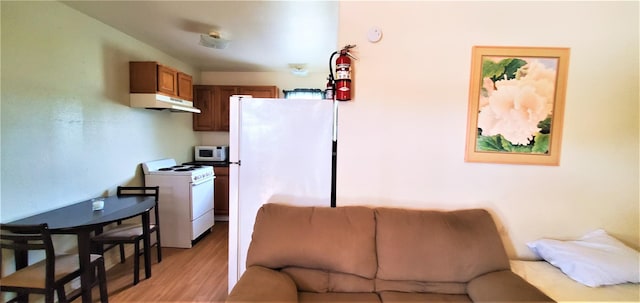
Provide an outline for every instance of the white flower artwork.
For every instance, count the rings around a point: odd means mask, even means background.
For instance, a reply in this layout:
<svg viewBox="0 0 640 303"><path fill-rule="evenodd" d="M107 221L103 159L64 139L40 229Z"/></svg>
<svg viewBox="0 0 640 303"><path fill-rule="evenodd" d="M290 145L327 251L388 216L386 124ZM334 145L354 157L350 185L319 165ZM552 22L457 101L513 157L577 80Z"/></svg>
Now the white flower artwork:
<svg viewBox="0 0 640 303"><path fill-rule="evenodd" d="M524 146L531 144L536 136L542 129L537 125L551 115L552 111L555 83L555 67L551 68L546 67L536 59L523 59L527 64L519 68L515 73L523 75L512 79L492 81L488 76L483 81L483 92L486 91L488 95L479 97L481 106L478 118L478 126L482 131L482 135L488 136L501 135L512 144Z"/></svg>

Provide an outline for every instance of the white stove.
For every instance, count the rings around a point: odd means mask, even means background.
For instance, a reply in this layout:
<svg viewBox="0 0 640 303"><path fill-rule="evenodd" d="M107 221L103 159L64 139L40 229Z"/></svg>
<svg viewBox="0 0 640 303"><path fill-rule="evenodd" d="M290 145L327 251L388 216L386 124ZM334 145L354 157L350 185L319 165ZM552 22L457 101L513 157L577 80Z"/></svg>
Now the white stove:
<svg viewBox="0 0 640 303"><path fill-rule="evenodd" d="M193 165L178 165L174 159L163 159L142 163L144 175L164 175L187 176L191 176L193 181L210 178L215 175L211 166Z"/></svg>
<svg viewBox="0 0 640 303"><path fill-rule="evenodd" d="M188 165L178 165L174 159L162 159L153 161L142 163L146 186L159 186L159 210L162 247L191 248L194 240L214 225L214 181L215 177L212 166Z"/></svg>

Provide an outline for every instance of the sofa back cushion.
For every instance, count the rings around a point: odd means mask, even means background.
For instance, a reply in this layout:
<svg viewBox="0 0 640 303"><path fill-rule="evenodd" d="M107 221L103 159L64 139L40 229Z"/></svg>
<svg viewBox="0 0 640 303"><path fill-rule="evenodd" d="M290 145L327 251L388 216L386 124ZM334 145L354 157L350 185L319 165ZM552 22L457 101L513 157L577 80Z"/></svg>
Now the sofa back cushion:
<svg viewBox="0 0 640 303"><path fill-rule="evenodd" d="M275 269L280 269L286 267L299 267L345 273L373 279L377 269L375 238L375 219L373 209L357 206L351 206L334 208L324 207L301 207L276 204L265 204L259 209L256 219L247 257L247 267L254 265L259 265Z"/></svg>
<svg viewBox="0 0 640 303"><path fill-rule="evenodd" d="M378 267L377 278L384 280L404 280L411 284L417 281L444 282L467 282L475 277L485 273L498 270L509 269L508 259L493 219L486 210L474 209L447 212L443 211L379 208L375 210L377 225L377 233L376 237L378 258Z"/></svg>

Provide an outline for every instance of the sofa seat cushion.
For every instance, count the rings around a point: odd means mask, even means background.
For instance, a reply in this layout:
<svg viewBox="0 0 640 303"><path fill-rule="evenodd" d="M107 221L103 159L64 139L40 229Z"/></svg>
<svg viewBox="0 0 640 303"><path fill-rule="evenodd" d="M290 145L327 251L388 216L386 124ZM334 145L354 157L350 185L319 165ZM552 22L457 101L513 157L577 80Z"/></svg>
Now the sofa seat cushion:
<svg viewBox="0 0 640 303"><path fill-rule="evenodd" d="M392 281L387 280L375 279L375 290L378 292L388 291L407 292L432 293L449 294L467 294L467 283L449 282L437 282L415 281L400 281L396 280Z"/></svg>
<svg viewBox="0 0 640 303"><path fill-rule="evenodd" d="M373 209L361 206L349 206L336 208L322 207L298 207L279 204L265 204L259 209L256 219L247 257L247 267L255 265L276 269L292 266L352 274L371 279L374 278L377 268L375 237L375 219Z"/></svg>
<svg viewBox="0 0 640 303"><path fill-rule="evenodd" d="M475 277L488 272L510 268L508 259L493 219L487 211L482 209L472 209L446 212L444 211L376 208L376 217L378 264L377 278L385 280L404 280L450 282L467 282Z"/></svg>
<svg viewBox="0 0 640 303"><path fill-rule="evenodd" d="M228 296L225 302L235 302L239 303L248 302L277 302L281 303L292 302L297 302L297 291L296 286L289 276L282 272L258 266L252 266L247 269L236 284L231 292Z"/></svg>
<svg viewBox="0 0 640 303"><path fill-rule="evenodd" d="M322 270L301 268L297 267L287 267L280 270L284 273L288 274L295 283L299 291L318 292L316 293L329 292L373 292L375 289L374 280L365 278L355 275L333 272Z"/></svg>
<svg viewBox="0 0 640 303"><path fill-rule="evenodd" d="M311 302L334 303L347 303L351 302L366 303L380 303L381 301L379 297L376 293L342 293L336 292L322 293L302 292L298 292L298 302L302 303L305 302Z"/></svg>
<svg viewBox="0 0 640 303"><path fill-rule="evenodd" d="M470 298L466 295L462 294L449 294L427 293L415 293L395 292L390 291L379 293L382 303L396 303L419 302L472 302Z"/></svg>
<svg viewBox="0 0 640 303"><path fill-rule="evenodd" d="M532 303L547 302L555 302L551 298L519 276L510 270L504 270L502 271L492 272L478 277L469 282L467 289L469 297L476 302L522 302L524 301Z"/></svg>

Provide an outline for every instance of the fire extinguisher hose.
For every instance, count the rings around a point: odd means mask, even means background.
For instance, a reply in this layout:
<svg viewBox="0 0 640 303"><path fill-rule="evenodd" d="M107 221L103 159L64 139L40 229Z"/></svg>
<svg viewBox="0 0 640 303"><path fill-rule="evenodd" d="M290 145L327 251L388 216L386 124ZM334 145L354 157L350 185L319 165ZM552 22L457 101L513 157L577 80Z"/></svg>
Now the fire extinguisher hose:
<svg viewBox="0 0 640 303"><path fill-rule="evenodd" d="M329 63L330 77L331 78L330 81L333 81L335 78L333 72L333 64L332 64L334 56L338 54L339 52L340 51L334 51L330 57Z"/></svg>

